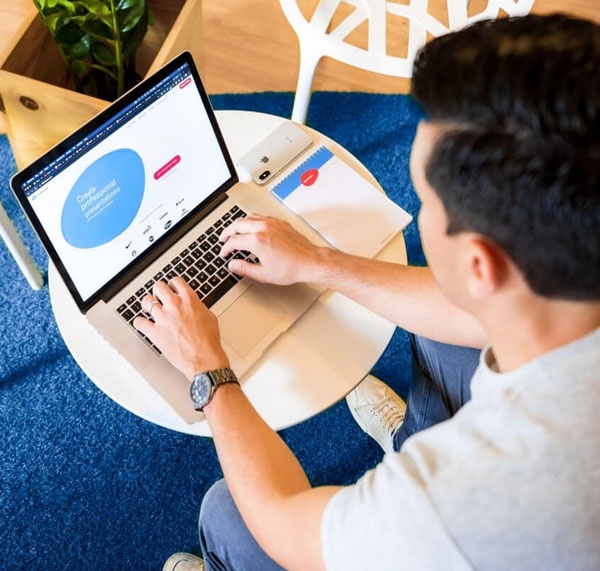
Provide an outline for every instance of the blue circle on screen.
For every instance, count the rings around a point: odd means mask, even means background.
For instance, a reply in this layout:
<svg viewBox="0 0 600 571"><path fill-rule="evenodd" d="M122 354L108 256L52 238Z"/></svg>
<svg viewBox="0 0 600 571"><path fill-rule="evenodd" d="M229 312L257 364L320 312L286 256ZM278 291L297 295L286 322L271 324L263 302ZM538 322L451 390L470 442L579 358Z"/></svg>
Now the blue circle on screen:
<svg viewBox="0 0 600 571"><path fill-rule="evenodd" d="M145 183L145 170L141 156L131 149L123 148L111 152L103 156L90 165L80 176L69 193L62 212L61 229L66 242L78 248L93 248L107 243L127 229L136 216L142 201Z"/></svg>

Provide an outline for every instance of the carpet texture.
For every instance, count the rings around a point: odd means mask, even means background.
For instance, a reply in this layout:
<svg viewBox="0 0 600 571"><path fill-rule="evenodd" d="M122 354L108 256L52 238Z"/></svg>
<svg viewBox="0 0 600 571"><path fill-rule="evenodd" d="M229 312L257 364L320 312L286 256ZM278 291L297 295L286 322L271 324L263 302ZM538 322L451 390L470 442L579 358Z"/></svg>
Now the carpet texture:
<svg viewBox="0 0 600 571"><path fill-rule="evenodd" d="M0 558L4 569L51 570L160 570L165 559L174 551L185 550L198 553L197 514L203 494L221 474L211 439L189 436L160 428L129 413L104 395L80 370L62 340L53 317L47 286L37 293L30 289L4 244L0 243ZM419 114L407 96L352 93L314 93L307 123L342 144L371 170L390 197L416 217L419 205L409 180L408 158ZM316 484L349 484L382 459L380 450L355 424L343 401L322 413L281 433ZM47 257L11 194L7 182L16 169L6 136L0 136L0 201L19 230L39 267L46 273ZM409 360L406 334L399 329L372 371L404 395L407 390ZM291 92L212 96L214 108L262 111L290 117L293 99ZM410 263L424 264L415 222L405 232Z"/></svg>

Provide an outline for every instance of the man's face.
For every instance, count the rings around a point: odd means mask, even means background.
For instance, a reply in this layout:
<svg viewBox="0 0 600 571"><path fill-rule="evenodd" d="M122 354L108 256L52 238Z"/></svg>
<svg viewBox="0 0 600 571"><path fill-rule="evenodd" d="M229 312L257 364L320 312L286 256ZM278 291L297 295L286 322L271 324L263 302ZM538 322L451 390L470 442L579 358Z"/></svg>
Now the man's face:
<svg viewBox="0 0 600 571"><path fill-rule="evenodd" d="M438 125L421 121L418 127L411 155L410 168L413 184L422 204L418 219L420 234L424 252L433 275L445 295L458 306L465 307L465 281L460 270L461 245L464 237L460 234L449 236L446 231L447 227L447 217L443 204L436 193L426 180L425 171L425 166L435 143L442 130Z"/></svg>

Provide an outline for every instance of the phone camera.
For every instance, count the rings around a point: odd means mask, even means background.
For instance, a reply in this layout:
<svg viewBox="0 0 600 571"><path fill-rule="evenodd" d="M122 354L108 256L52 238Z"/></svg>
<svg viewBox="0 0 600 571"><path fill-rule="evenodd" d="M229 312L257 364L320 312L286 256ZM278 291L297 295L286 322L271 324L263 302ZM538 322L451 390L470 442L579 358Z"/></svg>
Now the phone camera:
<svg viewBox="0 0 600 571"><path fill-rule="evenodd" d="M268 170L264 170L259 176L260 181L261 180L265 180L271 173L272 172Z"/></svg>

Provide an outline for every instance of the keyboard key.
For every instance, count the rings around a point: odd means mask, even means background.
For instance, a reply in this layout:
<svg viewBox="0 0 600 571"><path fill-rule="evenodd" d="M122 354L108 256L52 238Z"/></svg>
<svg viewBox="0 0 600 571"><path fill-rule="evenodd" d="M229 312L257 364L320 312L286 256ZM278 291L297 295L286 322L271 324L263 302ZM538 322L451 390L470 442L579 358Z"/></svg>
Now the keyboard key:
<svg viewBox="0 0 600 571"><path fill-rule="evenodd" d="M131 321L135 314L131 309L127 309L120 315L127 321Z"/></svg>
<svg viewBox="0 0 600 571"><path fill-rule="evenodd" d="M203 300L207 307L211 307L228 291L238 282L230 276L211 292Z"/></svg>

